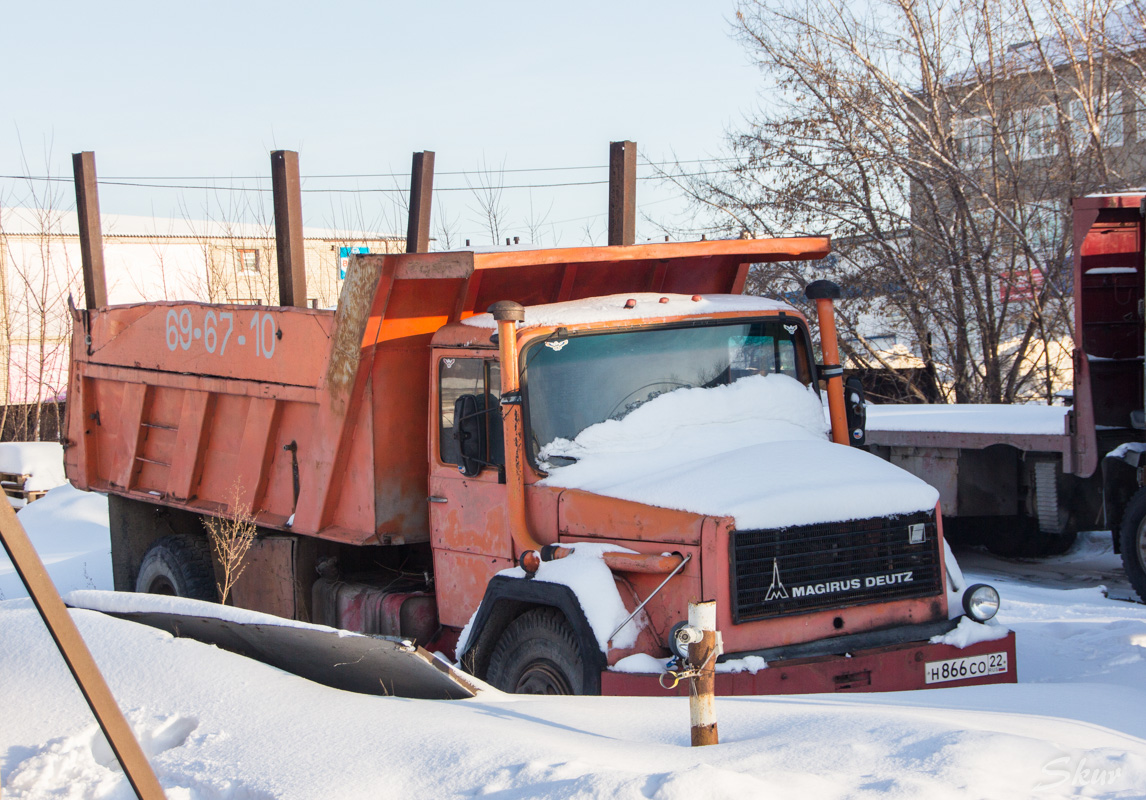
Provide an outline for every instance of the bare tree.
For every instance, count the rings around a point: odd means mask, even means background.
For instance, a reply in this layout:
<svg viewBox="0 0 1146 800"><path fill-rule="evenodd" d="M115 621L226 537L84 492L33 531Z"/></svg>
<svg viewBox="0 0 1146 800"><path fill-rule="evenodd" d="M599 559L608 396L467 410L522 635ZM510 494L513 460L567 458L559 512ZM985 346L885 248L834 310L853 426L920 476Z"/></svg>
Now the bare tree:
<svg viewBox="0 0 1146 800"><path fill-rule="evenodd" d="M542 244L543 233L553 209L554 201L550 201L549 205L543 212L534 205L533 191L529 190L528 211L524 221L524 225L531 244L539 246Z"/></svg>
<svg viewBox="0 0 1146 800"><path fill-rule="evenodd" d="M945 397L963 402L1009 402L1036 395L1048 400L1069 371L1069 359L1052 359L1053 344L1070 339L1069 197L1100 189L1116 189L1143 177L1146 128L1135 125L1146 63L1141 8L1108 0L987 0L982 3L884 0L858 5L839 0L744 0L736 15L736 30L766 76L766 99L743 131L730 136L731 166L696 175L669 172L715 229L726 234L830 233L835 237L834 256L827 264L800 265L766 272L770 290L796 293L810 278L832 276L850 289L839 310L847 352L859 366L895 367L886 350L863 336L874 318L906 334L911 350L936 379Z"/></svg>
<svg viewBox="0 0 1146 800"><path fill-rule="evenodd" d="M20 210L7 210L8 221L0 224L0 288L3 294L0 310L5 345L3 398L5 427L11 424L19 437L34 440L55 436L60 426L60 401L66 388L68 343L71 323L66 298L79 292L79 264L73 261L63 239L64 201L61 181L48 180L41 182L29 178ZM51 164L51 141L45 143L44 164ZM21 143L21 157L26 175L31 172Z"/></svg>
<svg viewBox="0 0 1146 800"><path fill-rule="evenodd" d="M504 160L498 169L492 169L483 161L479 169L473 173L472 180L470 172L464 174L466 182L477 204L478 219L474 222L488 230L493 245L500 244L505 225L504 223L507 213L503 200L504 174Z"/></svg>
<svg viewBox="0 0 1146 800"><path fill-rule="evenodd" d="M244 560L256 536L257 528L251 510L241 500L241 486L236 482L231 489L231 517L204 517L210 543L222 573L222 579L217 585L221 603L226 604L229 594L245 569Z"/></svg>

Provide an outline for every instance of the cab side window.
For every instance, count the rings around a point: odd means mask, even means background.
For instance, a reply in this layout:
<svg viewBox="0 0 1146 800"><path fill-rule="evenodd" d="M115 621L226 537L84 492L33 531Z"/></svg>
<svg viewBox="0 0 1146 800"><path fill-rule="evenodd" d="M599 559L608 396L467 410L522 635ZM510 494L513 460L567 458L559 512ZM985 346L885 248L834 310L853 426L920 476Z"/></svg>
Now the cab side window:
<svg viewBox="0 0 1146 800"><path fill-rule="evenodd" d="M497 362L479 358L441 358L439 362L439 455L443 463L456 464L460 462L459 444L455 434L455 404L458 398L466 394L476 396L481 407L489 410L483 416L487 431L488 451L482 459L495 464L504 464L503 435L500 408L500 376Z"/></svg>

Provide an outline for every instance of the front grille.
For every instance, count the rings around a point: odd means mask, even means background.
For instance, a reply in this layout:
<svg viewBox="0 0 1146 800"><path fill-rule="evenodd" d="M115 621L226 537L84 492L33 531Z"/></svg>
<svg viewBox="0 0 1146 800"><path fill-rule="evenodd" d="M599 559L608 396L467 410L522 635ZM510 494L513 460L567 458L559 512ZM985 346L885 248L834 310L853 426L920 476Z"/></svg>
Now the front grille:
<svg viewBox="0 0 1146 800"><path fill-rule="evenodd" d="M735 624L811 611L938 594L941 584L938 536L933 513L923 512L911 515L766 530L734 531L730 543L732 612ZM918 540L920 524L923 528L922 542L912 543L912 530Z"/></svg>

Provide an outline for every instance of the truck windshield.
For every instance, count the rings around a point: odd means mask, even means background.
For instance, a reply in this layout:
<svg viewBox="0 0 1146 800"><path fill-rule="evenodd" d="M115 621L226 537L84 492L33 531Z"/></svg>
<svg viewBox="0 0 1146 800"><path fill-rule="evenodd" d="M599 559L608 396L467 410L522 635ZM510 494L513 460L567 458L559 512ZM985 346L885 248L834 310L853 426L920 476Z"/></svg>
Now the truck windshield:
<svg viewBox="0 0 1146 800"><path fill-rule="evenodd" d="M750 375L782 373L810 385L812 378L806 332L793 321L774 320L578 335L562 340L549 339L532 344L523 355L527 421L531 434L531 448L535 461L540 448L558 438L573 439L586 427L610 419L620 419L655 397L679 388L710 387L731 383Z"/></svg>

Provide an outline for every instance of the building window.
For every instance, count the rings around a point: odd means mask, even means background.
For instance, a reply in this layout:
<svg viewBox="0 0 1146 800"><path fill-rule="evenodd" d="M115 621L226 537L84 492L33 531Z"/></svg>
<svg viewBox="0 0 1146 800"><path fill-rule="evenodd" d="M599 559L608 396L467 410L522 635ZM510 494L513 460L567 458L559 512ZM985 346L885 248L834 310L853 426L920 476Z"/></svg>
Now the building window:
<svg viewBox="0 0 1146 800"><path fill-rule="evenodd" d="M1123 145L1125 137L1124 124L1124 115L1121 94L1120 90L1109 94L1109 98L1103 114L1103 143L1109 147L1119 147Z"/></svg>
<svg viewBox="0 0 1146 800"><path fill-rule="evenodd" d="M989 117L972 117L953 121L952 128L959 154L964 159L975 161L990 155L992 148L992 127Z"/></svg>
<svg viewBox="0 0 1146 800"><path fill-rule="evenodd" d="M1136 132L1137 141L1146 141L1146 93L1135 96L1134 112L1135 116Z"/></svg>
<svg viewBox="0 0 1146 800"><path fill-rule="evenodd" d="M1080 99L1073 99L1069 105L1069 109L1071 140L1072 147L1076 153L1083 153L1089 148L1091 140L1091 131L1090 124L1084 101Z"/></svg>
<svg viewBox="0 0 1146 800"><path fill-rule="evenodd" d="M239 269L243 272L260 272L260 266L259 251L252 249L241 249L237 251Z"/></svg>
<svg viewBox="0 0 1146 800"><path fill-rule="evenodd" d="M1107 101L1092 117L1099 122L1101 141L1104 147L1121 147L1125 141L1125 118L1120 90L1109 94ZM1083 154L1091 145L1092 135L1090 119L1092 115L1088 115L1085 101L1081 99L1073 99L1069 105L1071 144L1075 152ZM1138 119L1142 120L1143 112L1139 108ZM1141 133L1138 138L1143 138Z"/></svg>
<svg viewBox="0 0 1146 800"><path fill-rule="evenodd" d="M1010 115L1010 135L1013 160L1021 160L1054 156L1058 154L1057 129L1057 112L1055 107L1051 105L1023 110Z"/></svg>

